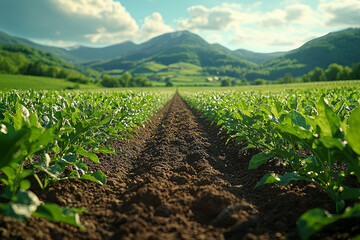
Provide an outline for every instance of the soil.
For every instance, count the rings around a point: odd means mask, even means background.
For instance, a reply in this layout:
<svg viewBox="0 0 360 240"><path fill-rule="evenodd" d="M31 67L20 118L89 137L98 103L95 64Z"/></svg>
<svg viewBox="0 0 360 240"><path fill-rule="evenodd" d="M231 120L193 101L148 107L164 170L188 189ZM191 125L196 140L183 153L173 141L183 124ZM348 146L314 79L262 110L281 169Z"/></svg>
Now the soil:
<svg viewBox="0 0 360 240"><path fill-rule="evenodd" d="M108 184L101 186L93 182L77 180L56 182L42 193L34 183L32 189L42 201L68 207L72 206L86 208L88 212L81 215L81 221L88 231L84 232L75 227L34 218L26 222L18 222L4 216L0 216L0 239L207 239L298 239L296 221L301 214L312 208L321 207L333 212L334 205L327 195L314 185L303 182L293 183L283 187L272 185L268 185L254 189L255 184L268 172L284 172L274 159L267 165L254 170L247 170L249 159L259 151L251 148L238 154L242 146L231 142L225 145L228 136L218 133L218 128L200 117L199 113L190 107L176 94L144 127L139 127L133 137L127 141L118 140L111 143L113 147L122 153L109 155L99 154L100 164L87 163L93 171L99 169L107 175ZM350 220L328 227L313 239L347 239L360 231L359 221Z"/></svg>

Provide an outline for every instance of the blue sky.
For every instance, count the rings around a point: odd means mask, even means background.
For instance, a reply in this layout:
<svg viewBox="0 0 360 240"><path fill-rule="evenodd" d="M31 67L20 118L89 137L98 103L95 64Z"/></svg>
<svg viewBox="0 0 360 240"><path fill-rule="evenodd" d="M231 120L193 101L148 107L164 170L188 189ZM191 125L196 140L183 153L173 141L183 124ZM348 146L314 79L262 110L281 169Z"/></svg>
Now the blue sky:
<svg viewBox="0 0 360 240"><path fill-rule="evenodd" d="M260 1L240 0L130 0L0 0L0 30L16 36L27 38L39 43L50 45L65 47L77 44L91 46L105 46L130 40L139 43L146 41L153 37L164 33L182 30L188 30L199 35L211 43L219 43L233 50L242 48L258 52L286 51L299 47L307 41L330 32L352 27L360 27L360 0L264 0Z"/></svg>

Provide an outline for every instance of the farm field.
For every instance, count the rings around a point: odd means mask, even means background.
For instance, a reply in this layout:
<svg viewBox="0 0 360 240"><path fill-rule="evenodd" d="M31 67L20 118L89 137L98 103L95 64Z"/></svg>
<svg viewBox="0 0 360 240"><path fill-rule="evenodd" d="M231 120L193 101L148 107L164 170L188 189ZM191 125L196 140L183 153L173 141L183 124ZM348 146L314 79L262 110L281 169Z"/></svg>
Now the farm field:
<svg viewBox="0 0 360 240"><path fill-rule="evenodd" d="M46 89L49 90L62 90L67 88L92 89L98 89L99 86L91 83L85 84L78 84L68 81L64 79L51 78L47 77L29 76L23 75L16 75L0 74L0 89L22 89L27 90L25 89L42 90Z"/></svg>
<svg viewBox="0 0 360 240"><path fill-rule="evenodd" d="M35 93L12 92L12 97L8 97L9 91L2 95L2 100L18 102L30 109L39 111L39 124L46 128L51 125L45 117L53 102L58 108L68 102L70 107L63 110L73 127L80 126L75 120L88 120L98 117L104 126L97 128L92 128L81 137L85 142L75 142L89 153L77 152L90 173L103 172L106 176L106 184L80 177L54 181L42 190L34 177L30 175L31 189L43 203L54 203L62 207L74 207L87 210L80 215L80 223L86 230L63 223L57 223L33 216L25 223L0 215L0 239L300 239L297 222L304 212L317 208L324 209L333 214L343 214L341 198L335 201L314 181L293 181L287 184L267 184L254 188L266 175L280 176L307 166L307 159L318 160L314 153L323 149L329 150L328 157L342 149L355 161L347 163L341 155L336 155L340 170L328 171L335 179L337 172L345 171L341 176L347 177L339 187L351 187L352 198L346 198L344 204L351 207L359 201L359 152L350 132L358 133L358 128L351 127L358 123L359 91L359 81L320 84L247 87L239 88L179 88L177 93L174 88L143 91L139 89L129 92L124 91L98 92L61 92L66 100L47 100L41 111L30 103L33 96L39 103L43 100ZM313 239L349 239L360 232L359 210L355 208L352 219L347 218L330 225L313 235ZM0 119L2 124L11 124L12 115L14 125L20 124L16 116L24 117L17 103L10 106L0 105ZM285 135L277 135L276 130L285 133L285 125L293 127L286 134L297 133L300 137L294 142L287 140L281 142ZM106 99L106 119L92 112L102 109L101 99ZM95 148L105 144L116 150L111 154L107 151L97 152ZM317 115L323 117L322 106L328 119L318 121L330 127L316 126ZM343 148L333 141L328 142L316 136L331 138L324 131L342 143ZM314 140L313 148L307 149L300 142ZM266 161L254 162L261 154L268 154ZM43 150L51 156L57 148L53 147ZM142 115L138 118L144 110L151 116L149 121ZM351 128L343 133L336 116L343 122L342 129ZM96 135L100 142L88 141ZM281 148L285 157L277 152L275 147ZM7 134L2 125L1 137ZM116 109L125 109L122 116ZM0 186L0 190L5 189L6 181ZM304 131L310 131L315 140ZM89 143L96 147L88 150ZM156 102L156 107L146 110ZM257 165L249 170L249 164ZM71 129L65 128L72 137ZM277 123L285 124L281 129ZM349 171L343 169L353 165ZM94 161L94 153L99 163ZM52 165L57 163L52 157ZM157 103L156 96L162 100ZM322 97L328 100L321 102Z"/></svg>

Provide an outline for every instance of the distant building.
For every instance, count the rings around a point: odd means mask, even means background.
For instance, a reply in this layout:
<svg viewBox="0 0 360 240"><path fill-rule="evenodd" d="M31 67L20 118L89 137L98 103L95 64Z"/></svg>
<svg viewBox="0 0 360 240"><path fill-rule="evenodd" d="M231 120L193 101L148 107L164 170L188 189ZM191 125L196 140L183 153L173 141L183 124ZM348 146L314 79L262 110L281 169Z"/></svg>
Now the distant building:
<svg viewBox="0 0 360 240"><path fill-rule="evenodd" d="M213 82L221 80L221 78L217 77L210 77L206 78L206 81L209 82Z"/></svg>

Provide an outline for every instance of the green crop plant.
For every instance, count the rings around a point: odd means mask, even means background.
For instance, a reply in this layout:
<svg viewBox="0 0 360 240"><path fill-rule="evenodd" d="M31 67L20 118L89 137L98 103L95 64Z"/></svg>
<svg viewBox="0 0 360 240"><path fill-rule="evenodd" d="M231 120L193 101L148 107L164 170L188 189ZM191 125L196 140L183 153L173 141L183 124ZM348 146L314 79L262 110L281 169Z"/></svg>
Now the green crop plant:
<svg viewBox="0 0 360 240"><path fill-rule="evenodd" d="M315 184L324 190L335 203L337 214L341 214L345 210L347 200L360 200L360 189L347 186L343 181L347 178L354 175L360 183L360 153L359 149L360 137L360 117L359 100L360 94L356 88L344 87L336 89L291 90L276 92L257 92L253 91L243 92L238 91L187 93L182 94L190 105L200 110L205 117L220 126L220 130L229 134L229 140L234 138L236 143L241 142L245 146L242 150L251 147L257 147L262 152L253 156L249 163L249 169L253 169L265 164L271 159L277 158L288 172L282 175L273 173L266 174L254 187L272 183L280 185L285 185L295 180L304 180ZM300 228L301 223L311 218L305 216L299 223L299 229L310 229L311 224L306 228ZM349 209L343 217L354 216ZM304 231L299 231L305 239Z"/></svg>
<svg viewBox="0 0 360 240"><path fill-rule="evenodd" d="M63 208L53 204L43 204L30 189L29 177L34 177L44 192L48 185L56 181L75 178L93 181L102 185L106 183L106 175L98 170L94 172L90 171L83 158L87 158L99 164L97 153L112 153L116 152L109 146L110 141L117 139L124 139L131 136L131 132L141 124L148 120L148 116L154 114L171 96L173 92L134 92L130 91L114 92L75 92L65 91L61 92L53 91L11 91L0 92L0 152L0 180L6 185L0 195L6 202L0 204L0 213L21 220L34 216L67 223L84 229L79 220L79 215L84 210Z"/></svg>

